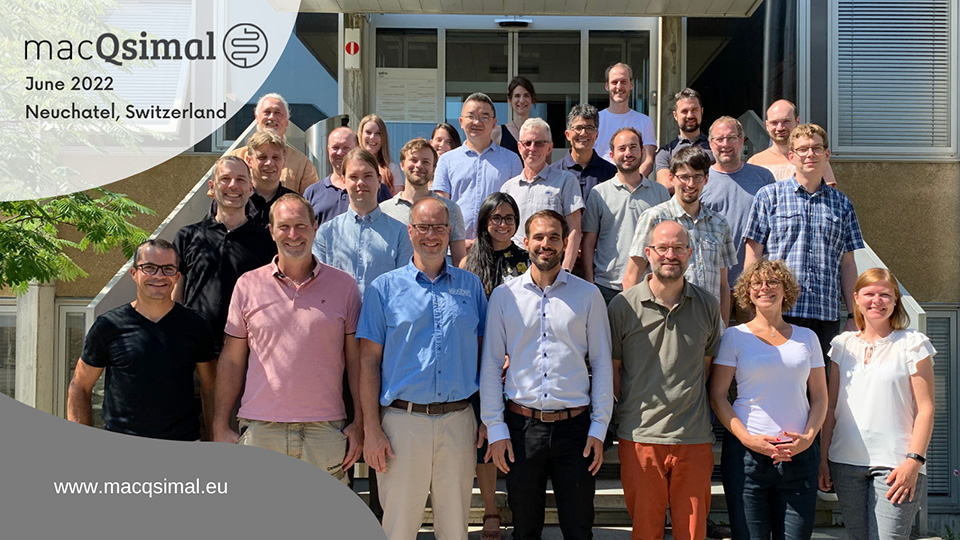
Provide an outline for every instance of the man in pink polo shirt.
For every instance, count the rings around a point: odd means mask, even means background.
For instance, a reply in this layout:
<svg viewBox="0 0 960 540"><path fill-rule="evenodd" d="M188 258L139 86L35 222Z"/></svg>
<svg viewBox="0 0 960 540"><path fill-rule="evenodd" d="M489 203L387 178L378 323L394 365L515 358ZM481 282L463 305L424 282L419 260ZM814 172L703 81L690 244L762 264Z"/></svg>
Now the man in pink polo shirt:
<svg viewBox="0 0 960 540"><path fill-rule="evenodd" d="M230 304L223 349L219 361L213 427L215 440L271 449L316 465L346 483L346 472L361 455L363 429L358 396L359 370L359 348L355 335L362 300L355 280L348 274L318 262L311 252L317 227L312 206L297 194L285 194L271 207L269 230L277 245L278 255L270 264L244 274L237 282ZM357 420L345 427L346 412L342 384L344 369L347 373ZM230 414L246 375L239 412L240 434L229 428Z"/></svg>

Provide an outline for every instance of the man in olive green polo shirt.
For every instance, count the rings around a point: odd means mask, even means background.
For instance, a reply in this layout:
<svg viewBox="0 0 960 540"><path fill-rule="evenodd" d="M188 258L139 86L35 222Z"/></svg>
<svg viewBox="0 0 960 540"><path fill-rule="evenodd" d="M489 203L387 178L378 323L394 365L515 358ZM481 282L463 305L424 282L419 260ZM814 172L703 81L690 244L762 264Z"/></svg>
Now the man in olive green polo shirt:
<svg viewBox="0 0 960 540"><path fill-rule="evenodd" d="M705 538L710 499L710 480L713 468L712 443L714 439L706 387L711 362L718 350L722 330L719 303L713 294L685 281L684 277L691 255L688 234L678 222L668 220L656 225L646 243L645 254L652 271L645 280L615 297L609 305L614 371L614 392L619 398L618 409L620 421L618 430L621 473L627 507L633 522L633 539L662 537L665 510L670 507L673 538L677 540L701 540Z"/></svg>

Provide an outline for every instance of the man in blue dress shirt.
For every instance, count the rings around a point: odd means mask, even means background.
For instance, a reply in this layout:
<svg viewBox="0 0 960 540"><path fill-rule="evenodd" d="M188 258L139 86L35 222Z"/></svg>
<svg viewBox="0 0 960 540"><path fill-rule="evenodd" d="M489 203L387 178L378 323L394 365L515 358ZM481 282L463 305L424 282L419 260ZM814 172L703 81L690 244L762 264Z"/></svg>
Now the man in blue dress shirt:
<svg viewBox="0 0 960 540"><path fill-rule="evenodd" d="M414 540L419 530L428 493L432 495L435 531L437 539L466 539L476 454L477 426L468 398L477 391L479 344L485 323L486 297L480 281L474 274L445 264L449 233L449 210L439 198L424 198L413 204L408 232L415 253L410 264L376 278L365 294L357 335L361 342L361 400L365 429L365 461L378 472L380 502L384 511L382 523L388 540Z"/></svg>
<svg viewBox="0 0 960 540"><path fill-rule="evenodd" d="M561 269L560 262L569 234L564 216L550 209L534 213L525 223L525 243L532 265L525 274L496 288L490 297L481 368L481 419L487 427L490 444L488 454L507 476L508 499L513 515L515 540L540 539L543 526L547 478L551 478L556 498L560 527L565 540L591 539L594 511L595 476L603 461L603 442L613 407L613 375L610 331L605 304L599 290L593 285ZM506 354L511 359L504 377L500 376ZM592 382L586 364L587 355L593 372Z"/></svg>
<svg viewBox="0 0 960 540"><path fill-rule="evenodd" d="M405 225L383 213L379 206L377 194L380 188L379 168L375 157L367 151L359 147L351 150L343 160L343 175L351 206L347 211L320 226L314 243L313 252L321 262L347 272L356 279L361 295L372 281L382 274L405 265L410 261L412 250Z"/></svg>

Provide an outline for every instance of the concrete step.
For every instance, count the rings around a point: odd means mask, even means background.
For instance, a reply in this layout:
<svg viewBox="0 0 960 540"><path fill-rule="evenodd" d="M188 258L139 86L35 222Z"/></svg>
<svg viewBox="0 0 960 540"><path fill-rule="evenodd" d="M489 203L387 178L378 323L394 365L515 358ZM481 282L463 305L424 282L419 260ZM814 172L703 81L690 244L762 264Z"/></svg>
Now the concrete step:
<svg viewBox="0 0 960 540"><path fill-rule="evenodd" d="M631 535L631 528L627 526L610 526L598 525L593 528L593 536L595 540L629 540ZM812 536L812 540L845 540L847 536L842 526L825 526L815 528ZM562 540L562 533L557 525L545 525L541 540ZM426 526L418 533L417 540L432 540L434 537L432 527ZM468 540L481 540L481 526L471 526L468 531ZM510 540L512 533L512 528L506 527L502 529L502 540ZM668 527L665 532L664 540L673 540L672 531ZM922 540L940 540L939 538L931 537Z"/></svg>

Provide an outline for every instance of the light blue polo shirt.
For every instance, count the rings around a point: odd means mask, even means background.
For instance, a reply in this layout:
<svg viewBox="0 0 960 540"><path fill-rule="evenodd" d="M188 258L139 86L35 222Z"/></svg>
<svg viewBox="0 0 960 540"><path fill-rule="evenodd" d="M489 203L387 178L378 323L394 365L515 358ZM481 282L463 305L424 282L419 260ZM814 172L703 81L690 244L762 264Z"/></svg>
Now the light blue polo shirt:
<svg viewBox="0 0 960 540"><path fill-rule="evenodd" d="M459 401L468 398L478 390L479 337L483 335L487 301L480 279L472 273L447 265L433 282L410 261L408 265L380 276L370 285L365 294L356 336L383 345L384 351L381 367L380 405L386 406L396 399L422 404Z"/></svg>

